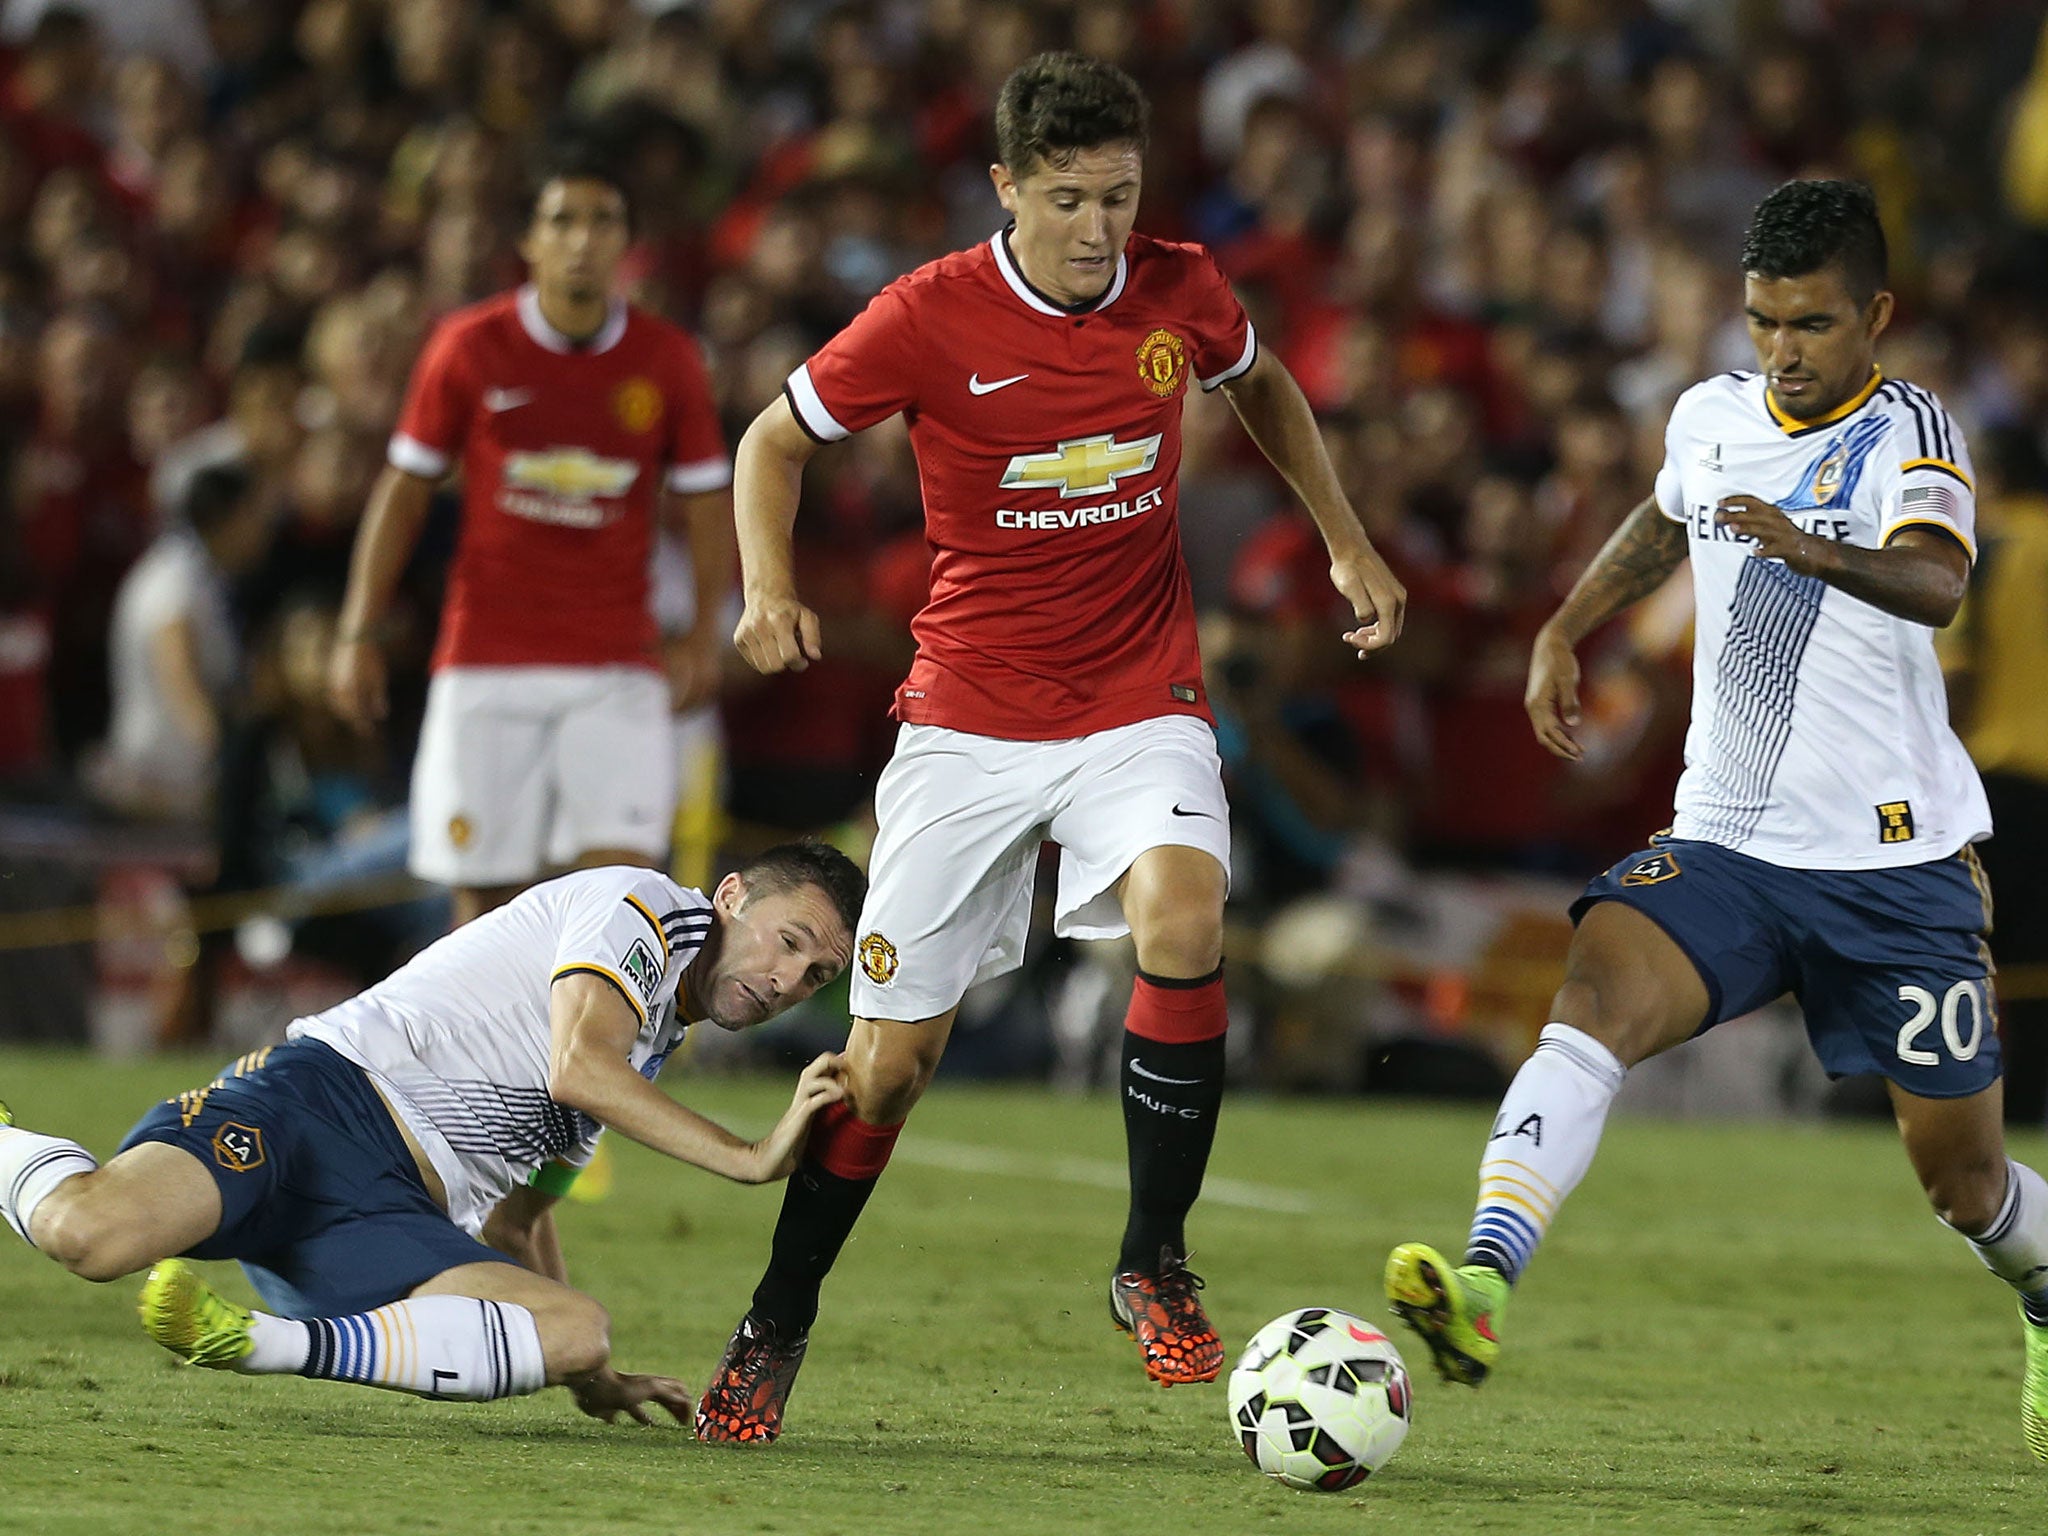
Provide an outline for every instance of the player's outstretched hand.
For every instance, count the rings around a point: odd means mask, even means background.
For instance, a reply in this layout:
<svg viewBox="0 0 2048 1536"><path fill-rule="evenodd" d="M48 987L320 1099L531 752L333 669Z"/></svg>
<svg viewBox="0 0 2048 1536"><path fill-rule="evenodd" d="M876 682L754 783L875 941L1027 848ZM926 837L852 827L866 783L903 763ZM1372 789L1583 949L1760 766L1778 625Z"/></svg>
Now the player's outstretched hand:
<svg viewBox="0 0 2048 1536"><path fill-rule="evenodd" d="M1580 720L1579 687L1581 671L1573 646L1547 626L1538 632L1534 645L1524 703L1538 740L1553 754L1571 761L1580 761L1584 753L1574 734Z"/></svg>
<svg viewBox="0 0 2048 1536"><path fill-rule="evenodd" d="M758 672L771 675L785 670L802 671L812 662L822 658L821 630L818 615L804 605L792 594L747 598L733 640L742 657Z"/></svg>
<svg viewBox="0 0 2048 1536"><path fill-rule="evenodd" d="M1333 560L1330 574L1334 587L1352 605L1359 626L1343 635L1344 640L1355 647L1361 656L1392 644L1401 634L1405 611L1406 589L1376 552L1368 548L1362 553Z"/></svg>
<svg viewBox="0 0 2048 1536"><path fill-rule="evenodd" d="M621 1374L606 1366L566 1382L580 1411L611 1425L622 1412L641 1425L654 1424L646 1405L658 1404L682 1425L692 1425L696 1399L690 1388L679 1380L655 1375Z"/></svg>
<svg viewBox="0 0 2048 1536"><path fill-rule="evenodd" d="M758 1174L754 1182L771 1182L786 1178L795 1170L812 1118L818 1110L845 1097L845 1057L829 1051L815 1058L800 1075L790 1106L770 1134L754 1145Z"/></svg>
<svg viewBox="0 0 2048 1536"><path fill-rule="evenodd" d="M381 647L372 639L337 640L330 658L328 677L329 704L337 716L360 733L369 734L387 714L387 666Z"/></svg>

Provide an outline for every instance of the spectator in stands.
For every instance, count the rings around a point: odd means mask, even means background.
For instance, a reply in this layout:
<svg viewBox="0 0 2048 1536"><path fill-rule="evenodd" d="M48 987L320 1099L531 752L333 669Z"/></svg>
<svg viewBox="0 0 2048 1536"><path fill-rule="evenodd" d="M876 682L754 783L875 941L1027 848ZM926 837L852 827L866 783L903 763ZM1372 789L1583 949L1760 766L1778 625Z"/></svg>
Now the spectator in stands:
<svg viewBox="0 0 2048 1536"><path fill-rule="evenodd" d="M267 515L254 496L251 476L232 465L214 465L194 475L185 495L181 523L159 536L124 579L115 606L111 638L112 726L90 779L99 798L113 809L138 817L193 821L209 813L222 733L222 717L240 672L241 646L230 607L229 582L259 559L269 534Z"/></svg>

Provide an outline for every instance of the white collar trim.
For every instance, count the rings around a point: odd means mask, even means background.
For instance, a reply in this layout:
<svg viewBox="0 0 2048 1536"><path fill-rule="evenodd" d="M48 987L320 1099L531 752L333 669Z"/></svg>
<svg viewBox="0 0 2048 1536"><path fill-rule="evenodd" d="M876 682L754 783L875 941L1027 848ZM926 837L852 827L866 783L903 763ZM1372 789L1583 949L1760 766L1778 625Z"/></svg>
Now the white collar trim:
<svg viewBox="0 0 2048 1536"><path fill-rule="evenodd" d="M1070 310L1056 305L1038 293L1023 276L1008 248L1005 229L993 236L990 243L999 272L1014 294L1029 307L1043 314L1061 317L1098 312L1107 308L1122 294L1127 282L1127 256L1119 253L1112 282L1101 298L1085 310Z"/></svg>
<svg viewBox="0 0 2048 1536"><path fill-rule="evenodd" d="M530 283L521 286L517 295L517 312L523 328L534 342L552 352L564 354L580 351L600 355L615 346L623 335L627 324L627 304L621 299L614 298L609 305L606 321L588 343L580 344L551 325L542 314L536 286Z"/></svg>

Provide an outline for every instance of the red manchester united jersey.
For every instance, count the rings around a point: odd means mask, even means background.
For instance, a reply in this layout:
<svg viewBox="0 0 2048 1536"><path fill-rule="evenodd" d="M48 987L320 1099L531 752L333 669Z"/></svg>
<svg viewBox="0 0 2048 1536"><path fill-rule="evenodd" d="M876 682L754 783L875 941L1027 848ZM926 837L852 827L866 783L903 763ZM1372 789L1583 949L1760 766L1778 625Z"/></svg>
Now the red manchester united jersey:
<svg viewBox="0 0 2048 1536"><path fill-rule="evenodd" d="M837 440L902 410L917 457L932 560L930 599L913 623L918 655L896 698L897 718L1009 739L1057 740L1177 712L1206 718L1193 608L1176 522L1182 400L1191 382L1212 389L1247 372L1256 357L1256 336L1228 284L1202 248L1132 235L1101 300L1068 311L1028 285L1001 237L922 267L885 288L858 318L790 377L786 390L798 420L819 441Z"/></svg>
<svg viewBox="0 0 2048 1536"><path fill-rule="evenodd" d="M530 285L456 312L438 325L417 365L388 457L401 470L436 479L460 459L465 474L461 523L433 665L654 665L656 635L648 589L654 510L659 484L684 493L719 489L730 482L731 470L704 367L694 342L681 330L619 302L596 337L579 346L547 323Z"/></svg>

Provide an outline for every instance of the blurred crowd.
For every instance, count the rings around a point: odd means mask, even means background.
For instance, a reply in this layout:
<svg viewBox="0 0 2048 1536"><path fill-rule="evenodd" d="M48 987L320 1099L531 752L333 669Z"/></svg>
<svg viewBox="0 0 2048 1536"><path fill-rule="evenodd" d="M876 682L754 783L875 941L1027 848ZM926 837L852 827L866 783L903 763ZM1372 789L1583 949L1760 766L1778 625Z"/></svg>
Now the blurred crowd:
<svg viewBox="0 0 2048 1536"><path fill-rule="evenodd" d="M600 125L637 190L631 296L697 331L710 358L731 442L801 360L894 275L995 230L990 109L1005 73L1039 48L1069 46L1119 62L1149 91L1155 112L1140 228L1209 245L1317 409L1354 504L1412 593L1407 636L1368 667L1349 660L1313 534L1218 397L1189 396L1181 514L1239 822L1238 909L1256 919L1318 892L1397 907L1415 869L1506 868L1584 874L1665 820L1687 703L1688 596L1681 581L1589 645L1585 763L1545 756L1520 707L1528 638L1655 475L1668 406L1691 381L1748 362L1735 251L1752 204L1789 175L1857 175L1879 193L1901 302L1884 365L1936 391L1966 425L1982 476L1982 519L2041 514L2048 389L2048 41L2032 0L511 0L7 0L0 29L0 771L5 795L155 820L211 818L224 877L255 885L390 828L403 794L453 504L409 576L395 709L384 740L359 739L327 713L320 682L354 530L423 334L440 315L517 282L527 163L565 114ZM734 676L724 697L726 815L739 827L811 828L858 819L892 733L885 712L926 578L915 472L899 422L818 455L799 516L800 586L825 619L829 661L771 682Z"/></svg>

